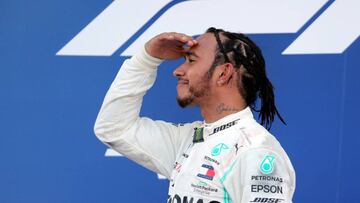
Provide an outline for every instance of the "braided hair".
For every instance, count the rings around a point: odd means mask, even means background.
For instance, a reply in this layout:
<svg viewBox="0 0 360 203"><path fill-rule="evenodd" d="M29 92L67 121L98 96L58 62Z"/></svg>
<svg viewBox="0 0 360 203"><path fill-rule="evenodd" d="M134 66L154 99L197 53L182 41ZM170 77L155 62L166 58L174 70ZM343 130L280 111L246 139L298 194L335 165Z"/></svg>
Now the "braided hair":
<svg viewBox="0 0 360 203"><path fill-rule="evenodd" d="M246 35L239 33L233 33L211 27L205 33L214 33L217 43L217 49L213 63L209 70L209 75L213 74L215 67L224 63L230 63L234 65L234 67L239 69L238 74L239 81L236 83L240 94L244 98L248 106L254 111L259 112L259 117L262 125L264 125L269 130L274 120L275 115L278 116L282 123L286 124L284 120L279 113L276 107L275 102L274 89L266 74L265 63L262 53L258 46L250 39ZM261 101L261 106L259 110L256 109L256 102L259 97ZM219 34L225 39L220 39Z"/></svg>

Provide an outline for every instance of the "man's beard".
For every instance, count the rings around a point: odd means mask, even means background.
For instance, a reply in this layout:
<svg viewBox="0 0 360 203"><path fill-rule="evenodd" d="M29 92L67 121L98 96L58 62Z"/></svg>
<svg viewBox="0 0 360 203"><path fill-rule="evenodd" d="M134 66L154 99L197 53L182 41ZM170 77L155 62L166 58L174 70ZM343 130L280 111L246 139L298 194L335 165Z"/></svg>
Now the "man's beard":
<svg viewBox="0 0 360 203"><path fill-rule="evenodd" d="M203 77L200 83L197 87L190 86L188 94L183 97L180 97L179 94L176 98L178 103L180 107L185 108L185 107L197 105L194 102L194 100L208 95L209 89L209 78L205 76L206 77Z"/></svg>

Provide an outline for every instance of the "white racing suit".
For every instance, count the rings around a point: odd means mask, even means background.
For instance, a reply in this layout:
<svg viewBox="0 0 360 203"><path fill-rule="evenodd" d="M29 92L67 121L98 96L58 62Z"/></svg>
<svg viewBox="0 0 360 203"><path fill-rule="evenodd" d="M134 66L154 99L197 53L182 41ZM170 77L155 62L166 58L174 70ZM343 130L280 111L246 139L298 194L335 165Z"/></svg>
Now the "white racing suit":
<svg viewBox="0 0 360 203"><path fill-rule="evenodd" d="M237 113L232 114L212 123L196 122L178 125L162 121L155 121L145 117L139 117L143 97L148 89L153 85L156 77L157 67L162 61L152 57L144 49L140 53L125 61L107 93L96 121L95 128L96 135L103 143L141 165L168 178L170 182L169 188L168 203L210 203L222 202L245 203L251 202L272 203L291 203L295 187L295 172L287 155L277 140L265 129L255 121L249 107Z"/></svg>

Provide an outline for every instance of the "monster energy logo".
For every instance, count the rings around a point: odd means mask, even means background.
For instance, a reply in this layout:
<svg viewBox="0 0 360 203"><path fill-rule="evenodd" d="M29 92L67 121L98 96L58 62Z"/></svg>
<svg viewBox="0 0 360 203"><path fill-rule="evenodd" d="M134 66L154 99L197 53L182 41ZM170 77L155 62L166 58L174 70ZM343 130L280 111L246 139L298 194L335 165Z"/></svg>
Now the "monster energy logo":
<svg viewBox="0 0 360 203"><path fill-rule="evenodd" d="M195 128L194 131L195 129L193 137L193 142L195 143L199 142L203 142L204 141L203 136L203 128Z"/></svg>

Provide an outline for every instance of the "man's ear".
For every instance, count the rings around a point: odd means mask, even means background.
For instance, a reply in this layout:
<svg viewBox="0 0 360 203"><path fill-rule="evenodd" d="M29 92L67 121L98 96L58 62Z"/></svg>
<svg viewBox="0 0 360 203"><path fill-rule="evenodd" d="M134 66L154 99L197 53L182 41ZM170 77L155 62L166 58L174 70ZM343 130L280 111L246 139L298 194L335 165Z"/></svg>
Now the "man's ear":
<svg viewBox="0 0 360 203"><path fill-rule="evenodd" d="M222 86L229 83L235 70L234 69L233 65L230 63L225 63L216 68L214 73L216 78L216 85L218 86Z"/></svg>

